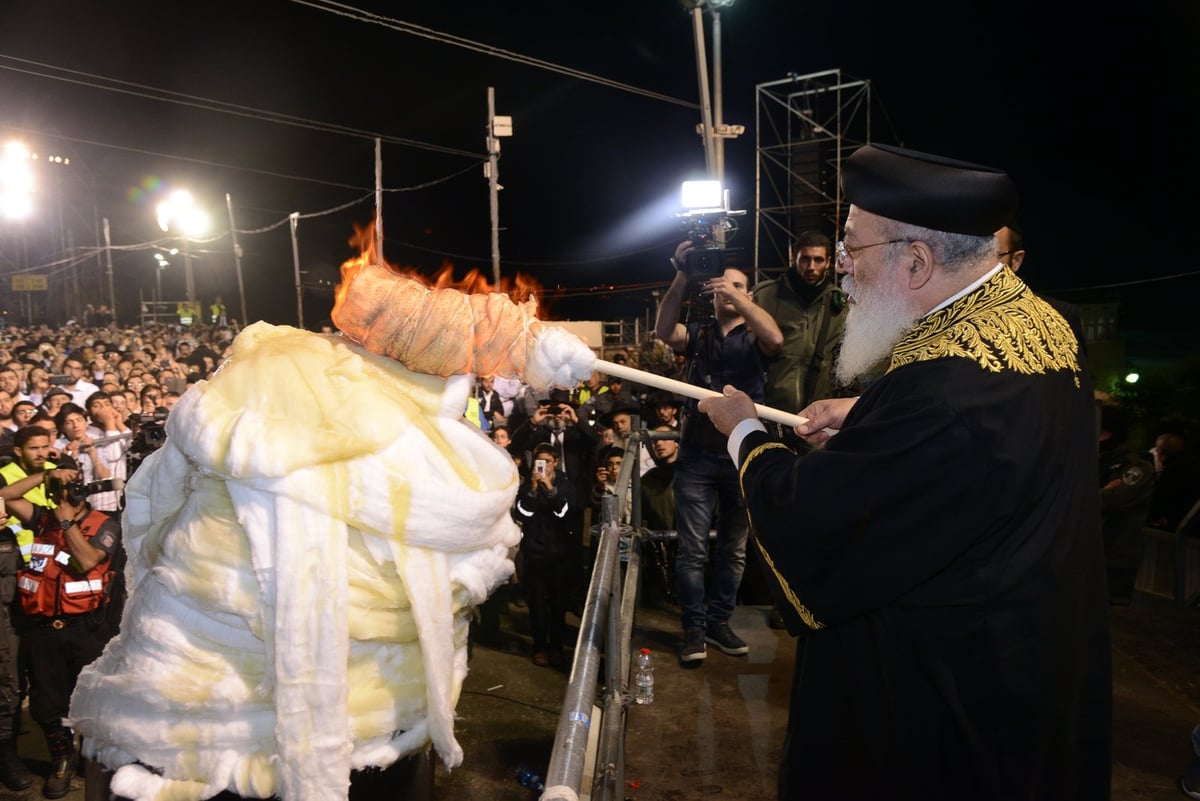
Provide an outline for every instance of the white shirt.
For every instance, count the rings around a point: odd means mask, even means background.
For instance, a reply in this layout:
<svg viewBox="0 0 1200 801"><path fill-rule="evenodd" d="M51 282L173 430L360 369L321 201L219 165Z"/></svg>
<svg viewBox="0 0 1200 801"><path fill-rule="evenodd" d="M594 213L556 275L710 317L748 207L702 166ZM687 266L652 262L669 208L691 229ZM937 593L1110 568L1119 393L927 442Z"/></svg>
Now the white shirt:
<svg viewBox="0 0 1200 801"><path fill-rule="evenodd" d="M72 398L72 402L82 407L86 408L86 400L92 394L99 391L99 387L80 378L72 387L63 387L71 393Z"/></svg>

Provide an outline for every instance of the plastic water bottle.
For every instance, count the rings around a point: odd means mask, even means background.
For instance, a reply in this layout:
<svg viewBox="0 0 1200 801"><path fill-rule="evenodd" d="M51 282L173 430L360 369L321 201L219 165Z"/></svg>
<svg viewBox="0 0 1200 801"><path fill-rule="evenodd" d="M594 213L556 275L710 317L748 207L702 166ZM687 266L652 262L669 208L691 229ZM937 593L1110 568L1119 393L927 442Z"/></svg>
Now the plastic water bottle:
<svg viewBox="0 0 1200 801"><path fill-rule="evenodd" d="M541 795L545 789L544 781L540 776L525 766L522 766L517 769L516 776L517 782L522 786Z"/></svg>
<svg viewBox="0 0 1200 801"><path fill-rule="evenodd" d="M637 704L650 704L654 699L654 677L651 650L647 648L642 648L636 658L635 687L635 700Z"/></svg>

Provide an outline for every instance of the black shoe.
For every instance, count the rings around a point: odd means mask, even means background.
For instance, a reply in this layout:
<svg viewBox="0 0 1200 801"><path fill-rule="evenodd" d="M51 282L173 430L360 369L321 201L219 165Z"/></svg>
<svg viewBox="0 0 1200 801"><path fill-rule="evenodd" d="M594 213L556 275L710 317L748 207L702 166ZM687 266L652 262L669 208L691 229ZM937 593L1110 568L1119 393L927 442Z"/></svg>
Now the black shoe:
<svg viewBox="0 0 1200 801"><path fill-rule="evenodd" d="M705 659L707 655L704 630L698 627L685 629L683 636L683 640L680 652L680 660L684 663L698 662Z"/></svg>
<svg viewBox="0 0 1200 801"><path fill-rule="evenodd" d="M786 624L781 613L776 607L772 606L768 618L768 625L771 630L782 630L786 629Z"/></svg>
<svg viewBox="0 0 1200 801"><path fill-rule="evenodd" d="M741 655L748 654L749 646L733 632L726 621L721 622L708 622L706 634L706 640L712 643L725 653L731 655Z"/></svg>
<svg viewBox="0 0 1200 801"><path fill-rule="evenodd" d="M63 797L71 790L71 783L75 770L74 760L61 757L52 761L51 770L44 783L42 794L46 799L58 799Z"/></svg>
<svg viewBox="0 0 1200 801"><path fill-rule="evenodd" d="M12 791L21 791L29 788L33 782L33 775L18 756L15 743L11 740L0 741L0 782L8 789Z"/></svg>

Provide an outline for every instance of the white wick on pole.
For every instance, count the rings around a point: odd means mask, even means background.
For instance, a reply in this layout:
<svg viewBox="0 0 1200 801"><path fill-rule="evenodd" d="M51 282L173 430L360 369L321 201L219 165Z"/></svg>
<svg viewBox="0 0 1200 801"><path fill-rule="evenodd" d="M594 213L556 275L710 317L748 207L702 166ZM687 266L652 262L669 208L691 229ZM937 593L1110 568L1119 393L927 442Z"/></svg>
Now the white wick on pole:
<svg viewBox="0 0 1200 801"><path fill-rule="evenodd" d="M594 368L600 372L675 393L698 400L715 397L722 397L722 393L656 374L597 358ZM809 422L807 418L759 404L755 404L756 411L761 419L794 427Z"/></svg>

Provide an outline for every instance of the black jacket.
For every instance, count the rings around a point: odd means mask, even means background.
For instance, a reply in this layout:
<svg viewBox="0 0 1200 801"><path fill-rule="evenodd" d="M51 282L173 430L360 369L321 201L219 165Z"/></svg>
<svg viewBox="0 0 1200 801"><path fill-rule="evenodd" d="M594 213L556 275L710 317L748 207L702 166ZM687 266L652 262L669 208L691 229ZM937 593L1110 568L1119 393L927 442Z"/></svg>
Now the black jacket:
<svg viewBox="0 0 1200 801"><path fill-rule="evenodd" d="M522 526L523 534L520 548L526 558L549 560L565 557L571 554L580 537L576 522L578 518L577 495L569 479L560 471L555 474L554 485L551 492L540 486L535 487L528 479L521 484L513 509L513 517Z"/></svg>

